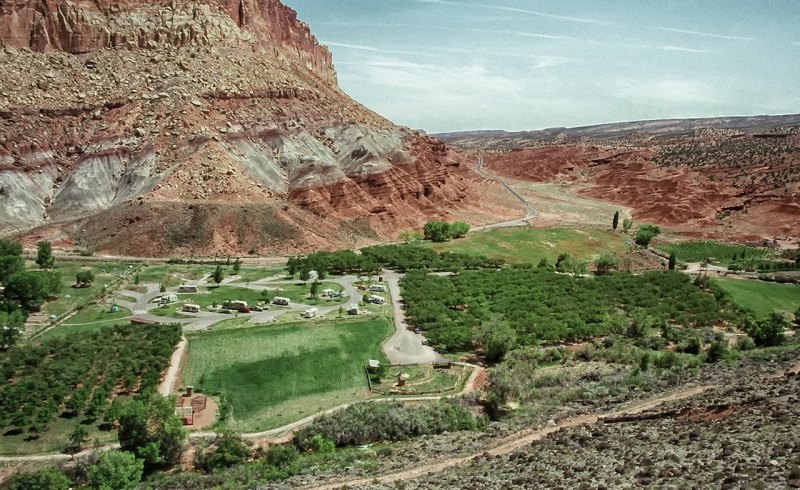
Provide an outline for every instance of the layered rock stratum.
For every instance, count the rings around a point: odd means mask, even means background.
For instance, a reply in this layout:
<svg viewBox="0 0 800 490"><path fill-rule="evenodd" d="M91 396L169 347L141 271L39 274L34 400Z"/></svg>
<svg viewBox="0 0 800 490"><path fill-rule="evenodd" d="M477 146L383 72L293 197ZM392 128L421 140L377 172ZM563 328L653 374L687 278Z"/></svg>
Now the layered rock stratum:
<svg viewBox="0 0 800 490"><path fill-rule="evenodd" d="M399 231L454 212L489 220L492 213L516 213L477 196L474 187L480 179L463 165L462 157L435 138L396 125L355 102L339 89L331 56L290 8L275 0L148 0L110 1L0 0L0 197L0 232L15 232L31 239L47 238L126 255L178 255L224 253L284 253L363 244L395 236Z"/></svg>
<svg viewBox="0 0 800 490"><path fill-rule="evenodd" d="M800 114L785 115L639 121L574 128L557 128L524 132L479 131L438 135L459 150L485 152L487 170L518 181L552 183L568 186L583 195L630 207L636 220L655 222L692 236L757 238L796 237L800 214Z"/></svg>

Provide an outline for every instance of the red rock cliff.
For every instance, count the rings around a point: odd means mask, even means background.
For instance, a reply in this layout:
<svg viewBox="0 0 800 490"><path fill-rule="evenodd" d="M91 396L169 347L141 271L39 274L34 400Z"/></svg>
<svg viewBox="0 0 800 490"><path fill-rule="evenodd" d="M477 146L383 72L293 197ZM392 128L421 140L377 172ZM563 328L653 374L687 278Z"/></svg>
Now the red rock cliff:
<svg viewBox="0 0 800 490"><path fill-rule="evenodd" d="M295 11L274 0L202 0L191 2L172 0L130 0L119 2L104 0L66 2L54 0L0 0L0 41L5 46L30 49L39 52L57 50L75 54L94 51L105 48L150 48L169 44L179 47L205 45L236 45L251 44L276 57L299 63L323 79L334 82L336 77L330 52L317 41L306 24L299 21Z"/></svg>

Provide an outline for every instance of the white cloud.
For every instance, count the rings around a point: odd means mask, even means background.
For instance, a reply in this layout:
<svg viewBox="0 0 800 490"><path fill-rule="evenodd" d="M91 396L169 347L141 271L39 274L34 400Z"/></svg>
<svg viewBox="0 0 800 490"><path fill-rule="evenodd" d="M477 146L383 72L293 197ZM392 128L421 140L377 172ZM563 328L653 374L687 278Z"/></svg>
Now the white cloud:
<svg viewBox="0 0 800 490"><path fill-rule="evenodd" d="M322 43L328 46L338 47L342 48L375 53L388 54L400 54L418 56L422 56L426 55L425 53L409 51L385 49L366 45L342 43L330 41L322 41Z"/></svg>
<svg viewBox="0 0 800 490"><path fill-rule="evenodd" d="M640 80L620 79L615 82L613 89L609 91L610 95L625 99L632 103L647 104L672 104L676 105L689 104L707 105L721 103L720 94L703 81L687 79L655 80Z"/></svg>
<svg viewBox="0 0 800 490"><path fill-rule="evenodd" d="M472 4L449 0L414 0L420 3L424 3L446 5L464 7L479 8L483 9L523 14L565 21L581 23L608 25L608 22L595 19L560 15L533 10L513 7L494 5L488 5Z"/></svg>
<svg viewBox="0 0 800 490"><path fill-rule="evenodd" d="M754 38L745 36L727 35L681 29L657 26L652 28L663 31L678 33L713 38L742 41L754 41Z"/></svg>

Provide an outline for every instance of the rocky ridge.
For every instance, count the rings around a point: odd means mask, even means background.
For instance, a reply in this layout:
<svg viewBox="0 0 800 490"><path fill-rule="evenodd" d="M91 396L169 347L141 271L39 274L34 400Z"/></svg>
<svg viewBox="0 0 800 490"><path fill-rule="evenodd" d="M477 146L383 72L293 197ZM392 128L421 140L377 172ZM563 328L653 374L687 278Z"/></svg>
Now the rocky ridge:
<svg viewBox="0 0 800 490"><path fill-rule="evenodd" d="M280 253L353 245L392 236L431 217L445 217L451 209L492 214L492 202L478 202L473 186L480 180L462 165L462 157L434 138L395 125L352 100L338 88L330 55L292 11L276 0L206 1L55 2L54 1L0 2L0 119L0 192L6 204L0 211L0 230L32 229L26 236L35 239L44 237L125 254L146 255L265 252ZM188 219L195 232L181 234Z"/></svg>

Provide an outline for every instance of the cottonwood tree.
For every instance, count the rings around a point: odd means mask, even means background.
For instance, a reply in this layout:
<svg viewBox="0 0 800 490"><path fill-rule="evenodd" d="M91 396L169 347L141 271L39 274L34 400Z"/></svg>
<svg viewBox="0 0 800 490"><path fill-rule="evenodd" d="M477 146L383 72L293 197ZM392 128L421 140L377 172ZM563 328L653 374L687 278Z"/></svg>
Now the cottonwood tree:
<svg viewBox="0 0 800 490"><path fill-rule="evenodd" d="M620 214L617 210L614 214L612 222L612 226L613 230L617 230L619 223Z"/></svg>
<svg viewBox="0 0 800 490"><path fill-rule="evenodd" d="M456 221L449 225L450 236L455 239L463 237L469 232L470 225L465 222L461 221Z"/></svg>
<svg viewBox="0 0 800 490"><path fill-rule="evenodd" d="M424 239L436 242L446 242L450 237L450 225L443 221L432 221L424 224L423 233Z"/></svg>
<svg viewBox="0 0 800 490"><path fill-rule="evenodd" d="M144 461L136 458L133 453L122 451L108 451L101 455L97 464L90 468L89 475L93 488L100 490L131 490L135 489L141 480L144 469Z"/></svg>
<svg viewBox="0 0 800 490"><path fill-rule="evenodd" d="M608 254L602 254L595 262L596 271L597 275L605 275L609 273L616 266L616 262L612 256Z"/></svg>
<svg viewBox="0 0 800 490"><path fill-rule="evenodd" d="M54 262L54 258L52 254L52 244L48 241L42 241L37 244L37 253L36 264L43 269L52 269Z"/></svg>
<svg viewBox="0 0 800 490"><path fill-rule="evenodd" d="M120 406L118 438L122 450L131 452L143 460L147 465L164 464L170 464L175 462L181 453L186 435L182 422L174 413L174 402L170 399L153 394L141 400L134 400Z"/></svg>
<svg viewBox="0 0 800 490"><path fill-rule="evenodd" d="M668 269L671 270L675 270L676 266L677 258L676 260L676 255L673 251L669 256L668 265Z"/></svg>

